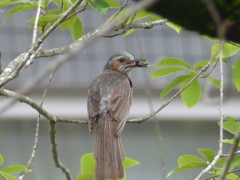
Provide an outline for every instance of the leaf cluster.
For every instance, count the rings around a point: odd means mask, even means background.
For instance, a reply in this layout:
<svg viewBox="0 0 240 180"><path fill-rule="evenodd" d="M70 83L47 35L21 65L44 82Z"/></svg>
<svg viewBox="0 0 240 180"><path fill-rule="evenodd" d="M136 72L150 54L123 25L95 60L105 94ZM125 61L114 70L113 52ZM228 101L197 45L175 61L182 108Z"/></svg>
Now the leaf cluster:
<svg viewBox="0 0 240 180"><path fill-rule="evenodd" d="M196 156L190 155L184 155L179 157L178 160L178 167L169 172L168 176L172 175L173 174L192 169L199 168L206 168L213 161L216 156L216 152L214 150L208 149L197 149L198 153L203 157L203 159ZM240 155L235 155L233 159L230 164L227 175L226 174L226 179L233 180L234 180L238 179L238 175L234 172L240 171L239 166L240 168ZM223 128L227 131L234 135L237 133L240 127L240 122L235 121L234 117L226 116L227 120L223 124ZM217 180L216 175L220 175L222 173L224 164L226 163L227 157L221 157L221 158L217 160L215 164L209 171L212 175L214 177L209 179L213 180ZM225 143L233 144L234 139L226 139L222 141ZM240 144L237 145L240 146Z"/></svg>
<svg viewBox="0 0 240 180"><path fill-rule="evenodd" d="M83 155L81 159L80 165L82 174L77 177L76 180L94 180L94 171L96 163L95 159L94 158L93 153L88 153L84 155ZM129 158L125 158L123 163L123 167L125 168L137 165L139 162ZM123 179L120 180L125 180L126 178L126 173L125 176Z"/></svg>
<svg viewBox="0 0 240 180"><path fill-rule="evenodd" d="M16 173L24 171L24 170L26 167L27 166L19 165L10 165L12 166L8 166L2 169L0 169L0 178L4 178L4 177L8 179L9 180L17 180L19 179L15 176L11 174L14 173ZM2 155L0 153L0 165L2 165L4 161L4 159ZM31 172L31 170L28 170L28 172Z"/></svg>

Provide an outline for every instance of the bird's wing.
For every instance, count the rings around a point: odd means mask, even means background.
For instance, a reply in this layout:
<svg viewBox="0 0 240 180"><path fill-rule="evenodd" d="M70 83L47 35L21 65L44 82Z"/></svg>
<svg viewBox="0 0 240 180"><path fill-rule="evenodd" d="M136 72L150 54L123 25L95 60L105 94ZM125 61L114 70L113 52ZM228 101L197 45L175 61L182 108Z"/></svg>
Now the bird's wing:
<svg viewBox="0 0 240 180"><path fill-rule="evenodd" d="M113 89L111 93L110 106L110 112L111 116L115 121L115 132L117 136L121 136L119 135L121 134L128 116L131 105L132 99L132 89L130 80L127 78L118 82L114 83L116 84L115 88Z"/></svg>
<svg viewBox="0 0 240 180"><path fill-rule="evenodd" d="M89 131L91 134L93 130L95 125L95 122L100 110L100 99L101 101L100 93L99 80L98 78L93 81L93 82L90 86L88 92L88 98L87 105L88 115L89 127Z"/></svg>

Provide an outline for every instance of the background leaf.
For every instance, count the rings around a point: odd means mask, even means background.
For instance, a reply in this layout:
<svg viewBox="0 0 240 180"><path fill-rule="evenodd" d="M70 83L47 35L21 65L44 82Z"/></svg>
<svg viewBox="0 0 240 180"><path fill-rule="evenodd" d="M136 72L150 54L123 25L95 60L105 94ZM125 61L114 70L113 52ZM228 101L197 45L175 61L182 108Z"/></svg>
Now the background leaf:
<svg viewBox="0 0 240 180"><path fill-rule="evenodd" d="M123 166L125 168L137 165L138 164L139 164L141 163L130 158L125 157L127 158L124 159Z"/></svg>
<svg viewBox="0 0 240 180"><path fill-rule="evenodd" d="M82 23L78 17L75 22L72 26L73 27L70 27L71 34L74 41L78 40L79 38L83 36L84 32L84 29Z"/></svg>
<svg viewBox="0 0 240 180"><path fill-rule="evenodd" d="M82 174L85 173L93 173L94 171L95 166L96 162L93 156L93 153L86 153L88 154L84 154L81 159L81 166L80 164L81 168L81 172Z"/></svg>
<svg viewBox="0 0 240 180"><path fill-rule="evenodd" d="M3 171L7 173L13 173L20 172L24 170L26 166L20 165L12 165L7 167L6 167L1 170L2 171Z"/></svg>
<svg viewBox="0 0 240 180"><path fill-rule="evenodd" d="M186 78L192 77L192 75L190 74L186 75L179 76L172 80L172 82L167 86L163 89L160 95L160 98L163 98L165 96L171 91L178 85L183 82Z"/></svg>
<svg viewBox="0 0 240 180"><path fill-rule="evenodd" d="M183 101L188 108L190 108L197 104L199 101L201 97L202 92L201 87L201 86L198 79L196 79L181 93L181 97ZM191 80L194 76L191 77L186 79L182 82L181 88L182 88L191 81Z"/></svg>
<svg viewBox="0 0 240 180"><path fill-rule="evenodd" d="M229 57L237 53L240 49L240 48L234 45L228 43L224 43L224 46L222 50L222 57L224 58ZM218 43L212 46L212 55L214 55L217 51L221 45L222 44ZM219 51L216 57L219 57L220 53L219 55L220 52Z"/></svg>
<svg viewBox="0 0 240 180"><path fill-rule="evenodd" d="M0 164L1 166L4 161L4 159L2 155L0 153Z"/></svg>
<svg viewBox="0 0 240 180"><path fill-rule="evenodd" d="M114 0L105 0L105 1L109 6L111 8L120 8L121 6L121 4Z"/></svg>
<svg viewBox="0 0 240 180"><path fill-rule="evenodd" d="M214 151L210 149L199 149L197 150L210 164L212 162L216 155L215 151Z"/></svg>
<svg viewBox="0 0 240 180"><path fill-rule="evenodd" d="M185 68L175 67L167 67L169 68L164 68L156 70L153 72L152 71L151 77L154 79L162 77L168 75L175 73L179 71L187 70Z"/></svg>
<svg viewBox="0 0 240 180"><path fill-rule="evenodd" d="M167 22L166 25L167 25L173 29L178 33L180 33L181 28L182 27L176 24L171 22Z"/></svg>
<svg viewBox="0 0 240 180"><path fill-rule="evenodd" d="M78 180L94 180L94 176L93 178L94 174L94 173L87 172L89 173L84 173L80 175L75 179Z"/></svg>
<svg viewBox="0 0 240 180"><path fill-rule="evenodd" d="M165 58L158 62L153 65L150 65L150 67L166 66L181 66L186 67L190 69L191 67L191 65L185 61L184 61L180 59L170 57L166 57L168 58Z"/></svg>
<svg viewBox="0 0 240 180"><path fill-rule="evenodd" d="M178 159L178 165L179 167L187 165L193 163L205 163L206 165L206 162L202 159L196 156L190 155L182 155L184 156L180 156Z"/></svg>
<svg viewBox="0 0 240 180"><path fill-rule="evenodd" d="M234 66L233 67L233 81L239 93L240 89L240 57L236 62Z"/></svg>
<svg viewBox="0 0 240 180"><path fill-rule="evenodd" d="M236 134L237 133L239 128L240 128L240 122L238 121L234 121L234 118L227 116L225 117L229 120L227 122L226 120L223 124L223 128L229 132L233 134Z"/></svg>
<svg viewBox="0 0 240 180"><path fill-rule="evenodd" d="M9 173L3 172L5 171L0 170L1 173L9 180L18 180L18 178L14 176ZM1 174L0 176L1 178Z"/></svg>
<svg viewBox="0 0 240 180"><path fill-rule="evenodd" d="M214 78L209 75L207 77L208 82L215 86L215 87L220 88L221 80L217 79ZM225 86L225 83L224 84Z"/></svg>
<svg viewBox="0 0 240 180"><path fill-rule="evenodd" d="M108 12L109 6L104 0L92 0L90 1L89 2L89 3L94 9L103 14L106 14L107 10Z"/></svg>

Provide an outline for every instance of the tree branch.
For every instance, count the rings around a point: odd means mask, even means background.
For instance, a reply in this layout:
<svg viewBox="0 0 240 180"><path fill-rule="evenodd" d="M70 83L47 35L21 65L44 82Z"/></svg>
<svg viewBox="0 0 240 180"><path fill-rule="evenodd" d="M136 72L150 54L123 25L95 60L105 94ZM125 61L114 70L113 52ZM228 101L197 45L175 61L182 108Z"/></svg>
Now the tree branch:
<svg viewBox="0 0 240 180"><path fill-rule="evenodd" d="M50 138L52 147L52 151L53 157L55 164L56 167L60 168L65 175L68 180L72 180L72 178L70 172L60 161L58 157L58 153L56 139L56 123L58 122L54 121L50 121L49 123L50 127Z"/></svg>

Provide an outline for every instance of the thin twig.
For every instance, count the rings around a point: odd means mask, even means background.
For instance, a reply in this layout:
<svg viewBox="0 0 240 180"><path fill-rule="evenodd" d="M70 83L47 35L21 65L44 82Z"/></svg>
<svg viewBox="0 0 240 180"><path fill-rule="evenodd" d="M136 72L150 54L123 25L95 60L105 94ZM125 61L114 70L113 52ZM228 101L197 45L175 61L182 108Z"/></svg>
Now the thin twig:
<svg viewBox="0 0 240 180"><path fill-rule="evenodd" d="M56 167L60 168L65 175L68 180L72 180L71 174L69 170L61 163L59 159L58 154L56 139L56 123L58 122L54 121L50 121L49 123L50 127L50 138L52 147L52 151L53 157L55 164Z"/></svg>
<svg viewBox="0 0 240 180"><path fill-rule="evenodd" d="M32 44L34 44L36 40L37 37L38 23L39 18L40 14L41 5L41 1L39 0L38 3L38 5L36 17L33 29L33 33Z"/></svg>
<svg viewBox="0 0 240 180"><path fill-rule="evenodd" d="M42 34L29 48L28 51L20 55L12 61L11 62L3 71L0 76L0 87L4 86L6 83L17 77L20 71L25 67L27 67L26 64L29 60L30 56L33 60L37 55L36 50L40 50L39 48L40 46L49 34L58 27L58 26L82 1L83 0L77 0L67 11Z"/></svg>
<svg viewBox="0 0 240 180"><path fill-rule="evenodd" d="M222 108L223 88L223 77L221 73L221 77L220 94L220 108L221 106L220 115L220 136L219 145L219 149L217 154L211 163L204 169L203 169L195 179L195 180L199 180L201 176L209 171L216 163L221 156L222 155L223 135L223 121ZM221 44L219 48L220 52L220 58L219 56L220 61L220 65L221 67L222 59L222 49L224 45L224 41L221 41ZM218 53L217 51L216 55Z"/></svg>
<svg viewBox="0 0 240 180"><path fill-rule="evenodd" d="M8 180L2 173L1 171L0 174L1 175L3 179Z"/></svg>
<svg viewBox="0 0 240 180"><path fill-rule="evenodd" d="M41 115L40 112L36 122L35 139L33 149L29 160L24 170L19 177L19 180L21 180L22 179L29 168L35 156L36 151L38 146L38 139L39 133L40 119ZM57 69L56 67L53 72L50 76L49 80L45 88L42 98L40 105L42 107L44 100L46 96L47 91L54 74L55 74L55 73Z"/></svg>
<svg viewBox="0 0 240 180"><path fill-rule="evenodd" d="M119 14L127 4L129 0L125 0L125 1L121 7L119 9L114 15L112 19L109 21L113 21Z"/></svg>

